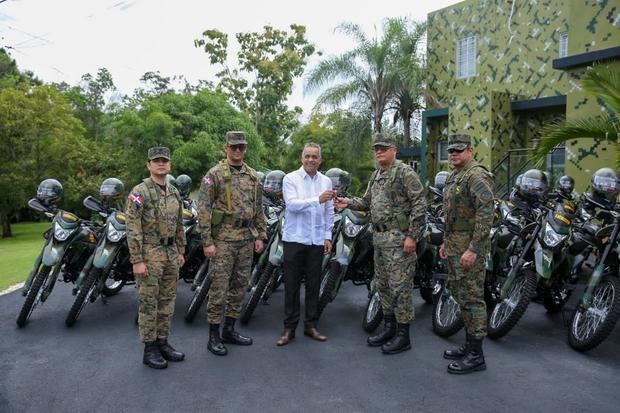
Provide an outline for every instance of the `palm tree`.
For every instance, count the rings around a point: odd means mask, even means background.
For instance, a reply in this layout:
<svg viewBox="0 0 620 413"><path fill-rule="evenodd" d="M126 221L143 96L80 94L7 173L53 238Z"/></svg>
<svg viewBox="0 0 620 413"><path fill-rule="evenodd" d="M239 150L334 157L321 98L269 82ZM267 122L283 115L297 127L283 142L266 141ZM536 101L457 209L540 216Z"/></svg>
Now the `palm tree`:
<svg viewBox="0 0 620 413"><path fill-rule="evenodd" d="M602 139L614 143L617 150L620 143L620 71L607 65L597 65L588 69L581 79L581 83L585 91L596 97L598 101L603 103L605 107L605 113L599 116L563 122L555 122L545 126L541 132L542 137L536 146L536 158L543 159L555 146L572 140L588 138ZM616 167L620 168L620 151L616 151Z"/></svg>
<svg viewBox="0 0 620 413"><path fill-rule="evenodd" d="M331 56L322 61L310 71L306 78L305 92L312 92L334 83L339 82L323 91L316 101L315 112L325 107L337 107L352 100L359 106L369 108L371 112L374 130L380 133L382 124L382 118L392 94L395 81L395 74L392 69L395 40L400 31L391 20L385 20L383 27L383 32L381 37L368 38L359 25L351 23L341 23L335 30L353 38L357 44L353 49L337 56Z"/></svg>

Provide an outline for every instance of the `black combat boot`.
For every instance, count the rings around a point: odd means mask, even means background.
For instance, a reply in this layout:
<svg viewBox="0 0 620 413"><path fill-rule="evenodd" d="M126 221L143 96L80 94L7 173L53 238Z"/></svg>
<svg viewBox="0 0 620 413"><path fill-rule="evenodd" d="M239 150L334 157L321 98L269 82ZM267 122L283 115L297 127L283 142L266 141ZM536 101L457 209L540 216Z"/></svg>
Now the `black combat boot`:
<svg viewBox="0 0 620 413"><path fill-rule="evenodd" d="M168 365L167 361L163 358L158 345L157 346L157 342L144 342L145 346L143 359L143 363L148 366L155 369L165 369Z"/></svg>
<svg viewBox="0 0 620 413"><path fill-rule="evenodd" d="M455 374L467 374L472 372L485 370L486 366L482 348L482 344L483 338L469 337L467 351L464 357L460 360L451 363L448 367L448 373Z"/></svg>
<svg viewBox="0 0 620 413"><path fill-rule="evenodd" d="M222 342L227 344L244 345L251 345L253 342L251 338L242 335L233 329L237 319L230 317L225 317L225 323L224 328L222 332Z"/></svg>
<svg viewBox="0 0 620 413"><path fill-rule="evenodd" d="M165 360L170 361L178 362L179 361L183 361L185 356L184 353L177 351L171 346L168 344L167 339L158 339L156 342L159 348L161 354Z"/></svg>
<svg viewBox="0 0 620 413"><path fill-rule="evenodd" d="M227 350L225 346L221 343L219 328L219 324L210 324L210 331L208 344L207 349L216 355L223 356L227 355Z"/></svg>
<svg viewBox="0 0 620 413"><path fill-rule="evenodd" d="M411 349L410 337L409 333L410 323L403 323L405 324L398 323L395 336L390 340L386 343L382 345L382 352L385 354L396 354Z"/></svg>
<svg viewBox="0 0 620 413"><path fill-rule="evenodd" d="M384 327L382 331L375 335L367 337L367 341L368 345L375 347L381 346L393 338L396 333L396 320L394 315L390 315L385 317L384 322Z"/></svg>
<svg viewBox="0 0 620 413"><path fill-rule="evenodd" d="M466 342L462 345L459 347L455 349L449 349L444 351L443 356L445 359L454 360L459 360L463 358L467 352L468 348L468 345L470 341L470 337L469 334L466 334Z"/></svg>

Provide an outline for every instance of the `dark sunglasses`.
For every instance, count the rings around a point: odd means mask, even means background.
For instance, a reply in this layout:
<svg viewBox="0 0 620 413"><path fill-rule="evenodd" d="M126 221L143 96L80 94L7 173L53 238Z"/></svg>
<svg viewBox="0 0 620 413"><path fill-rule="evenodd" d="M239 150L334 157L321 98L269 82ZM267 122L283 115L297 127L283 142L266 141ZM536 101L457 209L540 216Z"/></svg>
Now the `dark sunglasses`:
<svg viewBox="0 0 620 413"><path fill-rule="evenodd" d="M238 144L236 145L228 145L231 150L234 151L238 151L242 152L246 150L247 146L244 144Z"/></svg>
<svg viewBox="0 0 620 413"><path fill-rule="evenodd" d="M465 151L465 149L449 149L447 150L448 154L455 154L455 153L459 154Z"/></svg>
<svg viewBox="0 0 620 413"><path fill-rule="evenodd" d="M391 148L391 147L382 146L380 145L376 145L378 146L374 146L373 149L376 152L384 152Z"/></svg>

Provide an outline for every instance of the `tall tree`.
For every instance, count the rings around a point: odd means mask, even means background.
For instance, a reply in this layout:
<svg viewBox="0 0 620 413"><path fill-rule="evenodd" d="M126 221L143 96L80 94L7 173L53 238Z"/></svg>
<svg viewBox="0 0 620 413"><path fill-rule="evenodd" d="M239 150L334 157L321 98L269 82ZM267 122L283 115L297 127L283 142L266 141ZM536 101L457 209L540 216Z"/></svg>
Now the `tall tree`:
<svg viewBox="0 0 620 413"><path fill-rule="evenodd" d="M24 207L28 198L34 195L38 183L44 178L56 178L65 186L66 197L75 202L84 194L84 189L91 187L91 168L95 166L96 148L83 138L83 128L81 122L73 114L71 108L63 96L53 86L37 86L25 85L20 88L8 88L0 89L0 194L0 218L4 237L12 236L10 221L15 211Z"/></svg>
<svg viewBox="0 0 620 413"><path fill-rule="evenodd" d="M306 28L300 25L292 24L289 31L275 29L270 26L265 26L262 32L239 33L235 35L239 48L237 54L237 65L231 68L228 63L228 35L217 30L206 30L200 39L195 40L195 47L202 47L209 57L211 64L218 64L224 67L217 75L219 81L216 89L228 96L232 103L242 111L248 114L255 125L257 131L263 137L270 148L275 148L279 139L288 136L297 124L297 117L302 111L300 107L289 108L286 102L292 91L294 78L302 76L308 57L315 53L315 48L306 38Z"/></svg>
<svg viewBox="0 0 620 413"><path fill-rule="evenodd" d="M620 72L616 67L609 65L598 65L588 69L582 77L581 83L585 91L594 96L604 107L604 111L601 115L561 122L555 122L544 127L541 133L541 138L536 146L536 157L543 160L551 150L558 145L572 140L588 138L602 139L615 144L617 150L620 143ZM616 168L620 168L620 151L616 150Z"/></svg>
<svg viewBox="0 0 620 413"><path fill-rule="evenodd" d="M367 36L359 25L351 23L341 23L335 30L349 36L355 40L356 44L353 49L340 55L330 56L323 60L309 72L306 78L305 91L312 92L336 83L325 90L318 97L315 110L320 110L325 107L338 107L351 101L360 107L366 107L371 111L374 130L379 133L382 128L382 119L393 92L396 80L394 52L395 45L402 30L390 20L385 20L382 29L382 33L371 38Z"/></svg>

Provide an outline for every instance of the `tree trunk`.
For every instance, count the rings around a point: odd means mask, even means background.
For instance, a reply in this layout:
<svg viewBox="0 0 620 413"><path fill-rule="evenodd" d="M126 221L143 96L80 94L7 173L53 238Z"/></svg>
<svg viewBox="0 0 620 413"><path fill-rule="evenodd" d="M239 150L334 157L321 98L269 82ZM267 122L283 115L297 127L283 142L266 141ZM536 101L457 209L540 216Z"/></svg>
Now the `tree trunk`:
<svg viewBox="0 0 620 413"><path fill-rule="evenodd" d="M411 145L411 116L409 115L403 117L404 140L404 143L403 141L405 147L410 147Z"/></svg>
<svg viewBox="0 0 620 413"><path fill-rule="evenodd" d="M8 238L13 236L10 221L7 213L3 211L1 212L0 213L0 222L2 226L2 238Z"/></svg>

